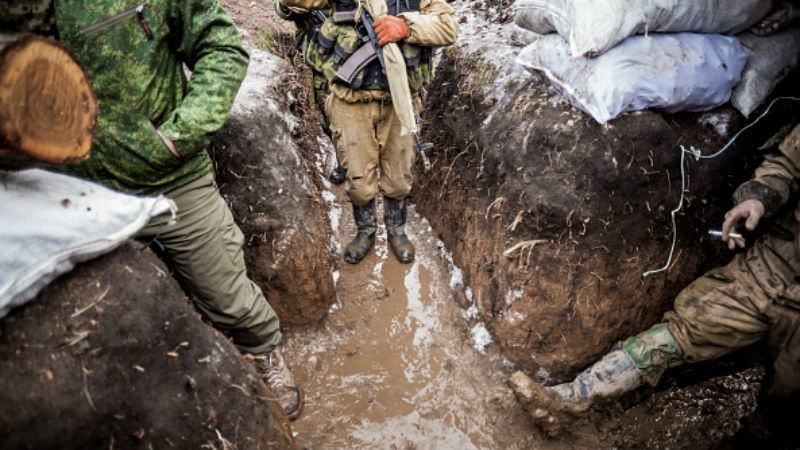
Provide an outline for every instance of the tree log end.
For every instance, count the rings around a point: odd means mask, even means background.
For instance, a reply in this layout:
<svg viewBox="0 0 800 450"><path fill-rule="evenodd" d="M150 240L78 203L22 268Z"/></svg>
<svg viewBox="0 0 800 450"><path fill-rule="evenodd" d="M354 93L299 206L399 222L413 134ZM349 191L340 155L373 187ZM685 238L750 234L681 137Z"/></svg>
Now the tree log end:
<svg viewBox="0 0 800 450"><path fill-rule="evenodd" d="M90 83L81 66L68 50L55 41L35 36L25 36L0 49L0 147L52 164L63 164L87 158L94 136L98 110L96 98Z"/></svg>

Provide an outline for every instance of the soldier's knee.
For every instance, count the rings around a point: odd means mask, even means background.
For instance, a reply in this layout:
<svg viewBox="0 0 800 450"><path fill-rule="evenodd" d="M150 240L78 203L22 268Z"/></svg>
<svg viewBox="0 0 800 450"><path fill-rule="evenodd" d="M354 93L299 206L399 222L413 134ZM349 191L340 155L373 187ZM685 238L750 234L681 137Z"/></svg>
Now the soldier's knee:
<svg viewBox="0 0 800 450"><path fill-rule="evenodd" d="M401 200L407 197L411 190L411 185L409 184L398 185L394 184L386 183L382 186L383 195L392 199Z"/></svg>
<svg viewBox="0 0 800 450"><path fill-rule="evenodd" d="M364 205L376 197L378 190L377 183L367 183L364 178L355 178L353 179L349 179L348 194L351 201L356 205Z"/></svg>
<svg viewBox="0 0 800 450"><path fill-rule="evenodd" d="M630 357L639 370L644 379L652 385L657 384L659 379L667 369L681 365L684 361L684 352L679 342L666 323L660 323L655 325L648 330L625 340L622 345L623 349Z"/></svg>

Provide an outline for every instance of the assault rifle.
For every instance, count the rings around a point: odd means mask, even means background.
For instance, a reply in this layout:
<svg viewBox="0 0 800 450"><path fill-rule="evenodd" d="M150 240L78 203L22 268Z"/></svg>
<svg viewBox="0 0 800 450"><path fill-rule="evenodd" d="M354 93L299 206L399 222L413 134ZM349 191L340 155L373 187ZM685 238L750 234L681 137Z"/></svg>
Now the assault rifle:
<svg viewBox="0 0 800 450"><path fill-rule="evenodd" d="M379 44L374 30L372 16L363 8L361 15L361 25L366 33L366 42L343 63L336 74L337 78L350 85L361 71L377 58L380 63L382 71L386 75L386 67L382 49ZM432 166L426 152L434 147L432 143L422 143L418 132L413 134L416 148L426 172ZM335 23L355 23L355 11L333 13L333 19ZM419 115L415 112L415 119L418 125L421 121Z"/></svg>

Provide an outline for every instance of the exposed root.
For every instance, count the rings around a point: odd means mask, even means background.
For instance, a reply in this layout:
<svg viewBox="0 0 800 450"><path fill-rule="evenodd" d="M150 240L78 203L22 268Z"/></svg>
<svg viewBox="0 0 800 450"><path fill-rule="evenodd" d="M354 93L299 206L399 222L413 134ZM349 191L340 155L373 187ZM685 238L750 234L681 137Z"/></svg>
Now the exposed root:
<svg viewBox="0 0 800 450"><path fill-rule="evenodd" d="M513 221L507 228L507 230L512 232L515 231L516 227L522 222L525 211L524 210L520 210Z"/></svg>
<svg viewBox="0 0 800 450"><path fill-rule="evenodd" d="M235 448L233 444L224 437L218 429L215 429L216 434L222 445L222 449L225 450L232 450Z"/></svg>
<svg viewBox="0 0 800 450"><path fill-rule="evenodd" d="M507 249L503 252L503 256L507 258L511 258L514 253L520 250L520 254L526 251L530 251L537 245L549 242L549 240L537 239L535 240L529 240L520 242L511 247Z"/></svg>
<svg viewBox="0 0 800 450"><path fill-rule="evenodd" d="M73 319L79 316L98 304L105 298L110 291L111 287L109 286L104 292L100 294L96 300L92 303L84 308L78 310L69 317Z"/></svg>
<svg viewBox="0 0 800 450"><path fill-rule="evenodd" d="M88 380L88 376L91 372L85 366L82 366L82 370L84 382L83 393L91 409L96 412L97 410L94 404L93 400L89 391Z"/></svg>
<svg viewBox="0 0 800 450"><path fill-rule="evenodd" d="M535 240L529 240L517 243L503 252L503 256L510 259L514 256L515 252L520 257L520 261L522 260L521 256L525 253L524 263L520 263L519 270L525 270L529 267L532 250L539 244L547 243L548 240L539 239Z"/></svg>
<svg viewBox="0 0 800 450"><path fill-rule="evenodd" d="M507 197L498 197L487 207L485 215L485 218L488 222L491 209L494 207L502 208L507 201Z"/></svg>

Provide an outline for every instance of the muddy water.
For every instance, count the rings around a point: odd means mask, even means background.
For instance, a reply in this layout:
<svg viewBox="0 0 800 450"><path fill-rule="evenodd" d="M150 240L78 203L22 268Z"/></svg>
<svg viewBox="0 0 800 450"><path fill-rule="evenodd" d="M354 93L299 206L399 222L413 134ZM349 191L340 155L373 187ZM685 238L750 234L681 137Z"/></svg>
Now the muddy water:
<svg viewBox="0 0 800 450"><path fill-rule="evenodd" d="M453 300L453 286L459 287L460 272L453 267L442 244L432 236L429 225L411 209L408 232L417 247L417 260L411 265L399 265L387 247L385 231L379 231L375 251L357 266L342 263L336 276L339 301L324 324L316 329L290 332L285 353L289 363L306 393L306 403L303 415L291 425L300 443L311 449L518 449L538 448L525 417L504 384L509 370L486 339L479 324L470 323L467 312L459 308ZM349 206L328 192L325 197L332 205L331 217L338 240L332 244L340 251L342 242L347 242L353 229Z"/></svg>

